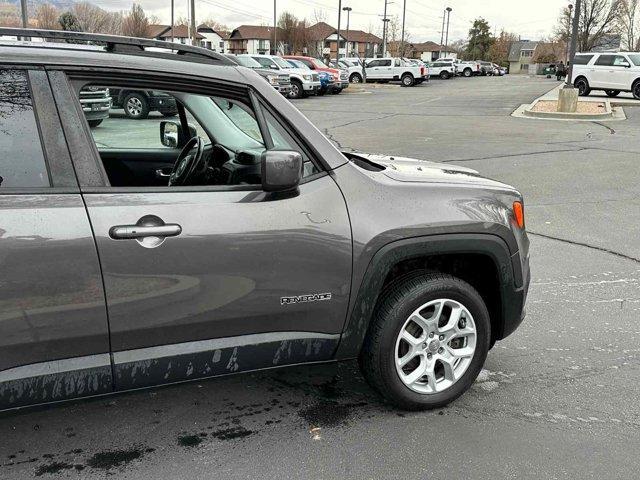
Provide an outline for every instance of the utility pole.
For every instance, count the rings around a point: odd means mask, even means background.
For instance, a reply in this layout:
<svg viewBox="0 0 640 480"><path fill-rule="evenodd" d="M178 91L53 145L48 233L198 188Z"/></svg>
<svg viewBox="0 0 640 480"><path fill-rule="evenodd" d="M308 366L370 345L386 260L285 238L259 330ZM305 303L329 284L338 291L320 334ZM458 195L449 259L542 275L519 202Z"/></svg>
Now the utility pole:
<svg viewBox="0 0 640 480"><path fill-rule="evenodd" d="M345 40L346 42L346 57L349 57L349 38L350 18L350 12L352 11L352 7L343 7L342 10L347 12L347 24Z"/></svg>
<svg viewBox="0 0 640 480"><path fill-rule="evenodd" d="M174 41L174 28L175 22L174 18L175 12L175 0L171 0L171 40L172 44Z"/></svg>
<svg viewBox="0 0 640 480"><path fill-rule="evenodd" d="M405 52L405 28L406 6L406 0L404 0L403 3L402 27L401 40L401 45L400 56L404 58Z"/></svg>
<svg viewBox="0 0 640 480"><path fill-rule="evenodd" d="M452 9L451 7L447 7L446 9L447 15L446 33L445 42L445 47L447 50L446 54L450 53L448 51L448 37L449 33L450 15Z"/></svg>
<svg viewBox="0 0 640 480"><path fill-rule="evenodd" d="M443 13L443 19L441 33L440 49L439 58L443 57L442 56L442 47L444 40L445 23L446 17L446 10L444 10Z"/></svg>
<svg viewBox="0 0 640 480"><path fill-rule="evenodd" d="M571 41L570 46L569 61L569 65L567 73L566 83L565 88L572 88L572 79L573 61L576 53L577 47L577 39L579 32L579 24L581 9L581 0L576 0L575 5L575 11L573 19Z"/></svg>
<svg viewBox="0 0 640 480"><path fill-rule="evenodd" d="M277 0L274 0L274 7L273 36L273 45L271 50L273 55L277 55L277 3L276 5Z"/></svg>
<svg viewBox="0 0 640 480"><path fill-rule="evenodd" d="M571 32L572 16L573 4L569 4L568 6L569 14L569 20L567 28L567 38L566 59L566 63L568 64L570 60L569 55L570 42Z"/></svg>
<svg viewBox="0 0 640 480"><path fill-rule="evenodd" d="M338 11L338 18L337 35L337 39L336 60L336 66L337 68L338 64L340 56L340 34L341 12L342 9L341 4L341 0L339 0Z"/></svg>
<svg viewBox="0 0 640 480"><path fill-rule="evenodd" d="M195 0L190 0L191 10L191 20L190 18L192 41L192 45L196 45L197 39L196 41L197 34L195 18Z"/></svg>
<svg viewBox="0 0 640 480"><path fill-rule="evenodd" d="M21 0L21 10L22 24L22 28L27 28L28 21L27 0Z"/></svg>
<svg viewBox="0 0 640 480"><path fill-rule="evenodd" d="M384 6L383 25L383 43L382 56L384 57L386 56L387 44L387 24L389 20L387 18L387 8L388 0L385 0Z"/></svg>

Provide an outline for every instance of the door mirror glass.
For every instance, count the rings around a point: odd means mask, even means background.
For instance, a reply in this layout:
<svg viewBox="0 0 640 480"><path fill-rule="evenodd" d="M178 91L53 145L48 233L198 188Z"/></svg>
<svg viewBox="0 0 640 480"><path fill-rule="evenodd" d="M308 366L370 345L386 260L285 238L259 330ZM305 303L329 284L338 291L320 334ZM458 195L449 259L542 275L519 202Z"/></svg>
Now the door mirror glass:
<svg viewBox="0 0 640 480"><path fill-rule="evenodd" d="M195 126L191 124L188 124L189 132L186 136L183 131L180 123L173 121L160 121L160 137L162 145L171 148L180 148L186 145L187 141L197 135L197 131Z"/></svg>
<svg viewBox="0 0 640 480"><path fill-rule="evenodd" d="M295 151L281 150L269 150L262 153L261 164L261 169L262 187L265 192L282 192L295 189L299 184L303 175L303 159L301 154Z"/></svg>

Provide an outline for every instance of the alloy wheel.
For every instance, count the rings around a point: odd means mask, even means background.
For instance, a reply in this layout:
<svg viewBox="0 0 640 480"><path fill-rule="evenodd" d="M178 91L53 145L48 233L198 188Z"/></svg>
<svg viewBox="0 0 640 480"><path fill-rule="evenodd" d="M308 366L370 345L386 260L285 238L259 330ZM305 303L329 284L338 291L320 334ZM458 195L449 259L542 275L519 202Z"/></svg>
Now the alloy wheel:
<svg viewBox="0 0 640 480"><path fill-rule="evenodd" d="M132 116L136 117L141 115L143 108L142 102L136 97L132 97L128 99L127 104L127 112Z"/></svg>
<svg viewBox="0 0 640 480"><path fill-rule="evenodd" d="M397 373L401 381L410 389L421 394L432 394L439 393L449 388L461 378L471 363L476 350L477 332L475 323L469 310L459 302L451 299L437 299L424 304L412 313L401 328L396 341L394 359Z"/></svg>

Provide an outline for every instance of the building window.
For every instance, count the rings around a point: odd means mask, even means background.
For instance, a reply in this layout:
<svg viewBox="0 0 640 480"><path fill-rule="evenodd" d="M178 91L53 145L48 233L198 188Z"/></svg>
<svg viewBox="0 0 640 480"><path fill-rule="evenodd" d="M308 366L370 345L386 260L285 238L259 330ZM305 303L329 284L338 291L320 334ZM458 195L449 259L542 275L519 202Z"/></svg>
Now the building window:
<svg viewBox="0 0 640 480"><path fill-rule="evenodd" d="M533 50L522 50L521 55L521 57L532 57L533 55Z"/></svg>

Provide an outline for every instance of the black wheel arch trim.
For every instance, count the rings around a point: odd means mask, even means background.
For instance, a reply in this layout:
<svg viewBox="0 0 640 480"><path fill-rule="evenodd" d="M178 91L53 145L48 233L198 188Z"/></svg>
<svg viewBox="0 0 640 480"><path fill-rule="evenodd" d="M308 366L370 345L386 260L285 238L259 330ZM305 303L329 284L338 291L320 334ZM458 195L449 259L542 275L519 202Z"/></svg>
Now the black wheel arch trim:
<svg viewBox="0 0 640 480"><path fill-rule="evenodd" d="M385 279L393 266L402 261L425 256L447 254L481 254L490 257L496 266L499 278L501 303L501 317L498 331L492 333L496 339L503 339L515 330L524 317L524 306L528 284L528 273L523 270L519 252L511 253L507 244L501 237L491 234L444 234L404 239L387 244L374 255L370 262L349 312L336 354L336 359L340 360L354 358L358 356L368 330L375 307Z"/></svg>

